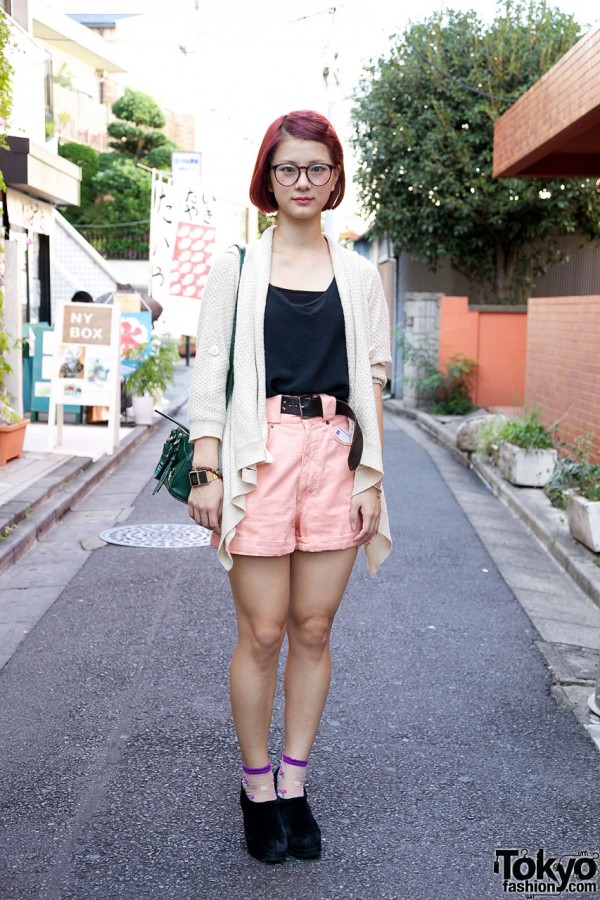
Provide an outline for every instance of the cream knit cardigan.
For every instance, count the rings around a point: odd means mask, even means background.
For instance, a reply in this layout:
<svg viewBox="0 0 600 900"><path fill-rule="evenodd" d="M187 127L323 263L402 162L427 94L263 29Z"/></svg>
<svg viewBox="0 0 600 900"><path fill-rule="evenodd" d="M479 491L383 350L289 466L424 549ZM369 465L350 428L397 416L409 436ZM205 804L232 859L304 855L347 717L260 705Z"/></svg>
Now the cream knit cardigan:
<svg viewBox="0 0 600 900"><path fill-rule="evenodd" d="M267 436L264 338L264 314L270 277L273 231L272 227L258 240L248 244L239 290L234 359L234 387L229 407L225 409L225 385L228 368L231 331L239 269L238 250L233 246L213 263L201 304L195 362L190 390L189 407L190 440L210 436L220 439L224 489L222 524L218 558L227 570L234 564L228 547L246 510L245 495L255 489L258 465L271 463L272 458L266 448ZM355 473L354 495L379 482L383 474L382 455L372 383L386 384L385 365L390 359L390 328L388 311L379 274L373 265L358 254L341 247L338 242L326 235L344 315L350 390L348 401L354 410L363 432L364 444L361 462ZM392 549L385 498L382 493L382 514L378 533L365 548L370 573L374 574Z"/></svg>

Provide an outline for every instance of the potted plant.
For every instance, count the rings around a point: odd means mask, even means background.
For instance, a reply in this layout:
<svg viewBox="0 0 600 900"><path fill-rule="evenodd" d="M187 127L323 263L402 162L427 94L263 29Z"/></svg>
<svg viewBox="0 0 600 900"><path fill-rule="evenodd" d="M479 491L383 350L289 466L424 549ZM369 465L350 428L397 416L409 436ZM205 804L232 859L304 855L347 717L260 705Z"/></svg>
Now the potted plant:
<svg viewBox="0 0 600 900"><path fill-rule="evenodd" d="M18 414L16 410L10 405L9 398L6 388L6 378L12 373L12 368L6 357L7 352L13 348L15 342L7 332L3 330L3 294L0 288L0 466L12 459L19 458L23 455L23 450L26 427L29 421Z"/></svg>
<svg viewBox="0 0 600 900"><path fill-rule="evenodd" d="M128 377L126 383L127 392L131 394L134 416L136 424L150 425L152 421L154 405L159 402L160 396L174 380L174 368L178 354L176 342L170 337L159 338L155 336L152 340L149 353L146 352L147 345L142 346L129 355L128 359L140 361L138 367Z"/></svg>
<svg viewBox="0 0 600 900"><path fill-rule="evenodd" d="M22 457L26 429L29 419L22 418L8 403L5 396L0 396L0 465L5 465L9 460Z"/></svg>
<svg viewBox="0 0 600 900"><path fill-rule="evenodd" d="M568 494L566 512L569 526L572 536L596 553L600 553L600 466L590 464L587 475L580 483L578 487Z"/></svg>
<svg viewBox="0 0 600 900"><path fill-rule="evenodd" d="M557 466L552 480L546 488L546 492L554 506L566 510L567 519L572 536L595 553L600 552L600 465L590 461L591 443L588 436L578 438L570 455L561 459Z"/></svg>
<svg viewBox="0 0 600 900"><path fill-rule="evenodd" d="M542 487L550 481L556 465L558 454L555 448L551 431L542 424L534 413L533 414L527 417L508 420L500 430L498 435L499 447L498 465L503 476L511 483L519 486Z"/></svg>

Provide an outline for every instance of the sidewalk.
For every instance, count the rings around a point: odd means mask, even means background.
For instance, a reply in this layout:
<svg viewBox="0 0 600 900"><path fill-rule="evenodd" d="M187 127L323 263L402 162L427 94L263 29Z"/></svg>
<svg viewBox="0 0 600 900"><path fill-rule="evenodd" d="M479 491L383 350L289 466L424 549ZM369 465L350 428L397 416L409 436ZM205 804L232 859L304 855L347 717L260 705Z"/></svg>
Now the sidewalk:
<svg viewBox="0 0 600 900"><path fill-rule="evenodd" d="M23 458L9 462L0 469L0 575L21 558L34 543L45 534L78 502L109 474L157 429L163 426L165 420L157 415L151 426L121 427L119 437L119 443L112 455L105 454L105 425L65 425L63 451L50 452L45 447L47 429L44 423L32 423L28 425ZM175 417L187 401L192 368L180 364L175 371L175 383L164 396L163 411Z"/></svg>
<svg viewBox="0 0 600 900"><path fill-rule="evenodd" d="M564 512L552 506L541 489L516 487L503 479L498 470L486 462L456 448L456 432L465 417L435 417L421 411L405 408L400 400L388 400L385 408L399 415L414 419L420 427L446 448L461 464L473 469L499 499L518 516L577 585L600 608L600 556L590 551L571 536Z"/></svg>

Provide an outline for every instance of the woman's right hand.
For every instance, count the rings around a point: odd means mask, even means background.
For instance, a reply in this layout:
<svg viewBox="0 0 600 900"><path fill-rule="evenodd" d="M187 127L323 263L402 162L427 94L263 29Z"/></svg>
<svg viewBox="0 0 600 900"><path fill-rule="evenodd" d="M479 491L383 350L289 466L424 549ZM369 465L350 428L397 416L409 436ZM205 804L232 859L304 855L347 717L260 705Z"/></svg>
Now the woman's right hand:
<svg viewBox="0 0 600 900"><path fill-rule="evenodd" d="M199 525L211 530L218 536L221 532L221 521L223 501L223 483L221 479L217 479L205 485L191 487L188 502L188 512L190 517Z"/></svg>

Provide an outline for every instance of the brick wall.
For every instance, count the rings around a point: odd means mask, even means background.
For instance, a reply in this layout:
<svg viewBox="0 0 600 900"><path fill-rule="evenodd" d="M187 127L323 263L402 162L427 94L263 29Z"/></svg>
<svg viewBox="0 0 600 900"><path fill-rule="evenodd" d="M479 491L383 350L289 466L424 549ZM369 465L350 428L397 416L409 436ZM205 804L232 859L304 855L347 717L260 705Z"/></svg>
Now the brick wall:
<svg viewBox="0 0 600 900"><path fill-rule="evenodd" d="M548 425L560 420L559 436L572 443L578 435L591 434L594 460L600 462L600 296L577 297L534 298L529 301L527 338L526 407L538 411L544 423Z"/></svg>

